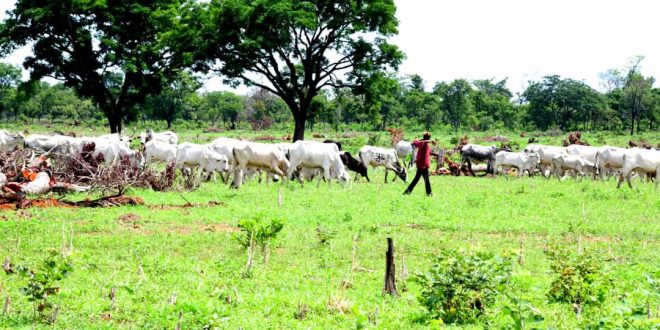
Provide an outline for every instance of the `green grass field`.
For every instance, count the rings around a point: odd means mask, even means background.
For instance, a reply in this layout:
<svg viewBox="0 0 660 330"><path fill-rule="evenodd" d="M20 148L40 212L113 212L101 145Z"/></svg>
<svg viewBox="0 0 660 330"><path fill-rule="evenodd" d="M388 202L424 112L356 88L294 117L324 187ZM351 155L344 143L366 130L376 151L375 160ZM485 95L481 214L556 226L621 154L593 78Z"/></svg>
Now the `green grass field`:
<svg viewBox="0 0 660 330"><path fill-rule="evenodd" d="M38 208L0 213L0 259L10 258L13 265L33 267L52 250L68 253L74 270L58 284L60 293L48 299L60 307L56 324L37 323L36 328L87 329L91 328L174 329L179 323L182 329L218 328L239 329L284 329L299 328L332 329L369 328L400 329L432 327L418 298L422 288L412 280L415 274L427 271L440 250L488 251L503 255L524 255L524 264L516 263L507 291L524 299L540 311L545 321L534 326L553 329L582 328L605 317L643 319L645 327L659 327L660 297L657 284L660 279L659 239L660 227L660 191L654 191L653 185L636 182L636 189L616 189L616 181L522 179L454 177L432 177L434 196L427 199L420 184L411 196L401 196L405 186L399 180L383 185L383 171L375 172L371 183L361 182L345 187L339 185L259 184L250 181L238 191L210 181L194 192L159 192L131 189L128 194L144 198L145 206L94 209ZM546 294L554 277L544 250L557 243L595 253L603 259L608 280L605 304L587 306L578 318L569 304L550 302ZM239 221L252 219L282 219L284 227L272 244L267 264L258 250L250 276L245 276L247 253L235 239ZM0 328L33 328L32 305L20 291L27 280L1 272L0 277L0 304L10 298L8 314L0 316ZM394 239L400 298L382 295L387 236ZM503 313L505 298L501 294L483 318L465 328L508 328L513 321ZM213 135L186 131L181 140L211 141ZM604 136L605 143L624 142L625 136ZM358 140L376 139L367 134L359 134ZM644 316L629 312L643 307ZM449 144L450 135L443 135L441 140ZM403 264L410 276L403 277ZM114 303L108 296L115 289ZM387 143L387 134L377 138ZM181 207L190 201L196 207ZM348 145L354 150L360 141ZM283 204L277 204L280 190ZM341 134L327 136L341 139Z"/></svg>
<svg viewBox="0 0 660 330"><path fill-rule="evenodd" d="M180 314L182 329L210 327L254 329L273 328L355 328L360 319L378 309L377 327L392 329L429 327L422 319L424 311L417 300L419 285L399 278L399 287L407 286L400 298L382 297L386 237L394 238L398 270L402 270L402 259L410 275L428 270L434 255L442 249L519 253L521 236L526 263L515 266L511 287L541 311L545 319L542 328L577 328L585 318L597 317L601 309L614 307L625 297L629 303L648 304L658 317L658 291L645 296L639 292L651 290L645 276L657 277L659 269L660 195L648 183L635 190L615 189L615 182L560 182L538 178L517 180L458 177L432 177L435 196L426 199L420 186L411 196L400 196L404 188L401 182L383 184L381 175L370 184L358 183L345 188L335 184L329 187L250 183L237 191L209 182L193 193L131 191L145 200L146 206L97 209L35 209L2 213L0 257L10 257L14 264L34 265L48 250L74 247L70 258L75 270L61 282L60 294L51 299L61 307L56 328L175 328ZM594 310L587 309L578 320L568 305L548 302L545 294L552 279L543 250L549 242L558 241L577 246L578 236L584 249L596 249L601 252L612 280L606 305ZM233 238L238 221L257 217L284 219L284 228L274 243L268 265L257 252L251 278L243 276L248 255ZM0 318L1 328L31 328L32 312L29 302L18 290L25 282L3 274L0 278L0 298L11 297L10 313ZM501 312L497 303L483 321L497 327L511 323ZM331 233L327 244L320 244L316 229ZM295 315L301 305L309 307L306 317L300 321ZM117 288L114 309L108 296L112 288ZM207 206L180 208L186 201ZM278 206L278 192L281 188L284 205ZM176 294L176 304L171 304L171 295ZM358 237L353 258L354 236ZM125 214L138 215L122 219ZM220 205L206 204L216 200Z"/></svg>

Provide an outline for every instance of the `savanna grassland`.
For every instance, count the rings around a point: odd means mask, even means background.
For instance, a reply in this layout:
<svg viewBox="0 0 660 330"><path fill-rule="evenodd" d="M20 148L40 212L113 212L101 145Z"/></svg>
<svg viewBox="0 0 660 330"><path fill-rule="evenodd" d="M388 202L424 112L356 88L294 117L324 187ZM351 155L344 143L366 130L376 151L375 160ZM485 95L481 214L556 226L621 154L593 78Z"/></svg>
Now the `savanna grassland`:
<svg viewBox="0 0 660 330"><path fill-rule="evenodd" d="M60 307L56 324L37 323L37 328L48 327L72 329L103 328L180 328L279 329L302 328L328 329L369 328L399 329L435 327L418 300L422 288L414 279L416 274L428 271L440 251L489 252L512 259L512 276L501 290L519 299L543 317L532 327L562 329L602 324L652 328L658 326L660 263L658 258L660 225L660 193L650 184L636 183L636 189L616 189L616 181L561 181L539 178L513 178L431 177L434 197L426 198L420 185L411 196L401 196L405 187L399 180L384 185L382 171L376 171L370 184L363 181L344 187L337 184L259 184L253 181L234 191L221 183L207 182L195 191L156 192L134 188L127 193L144 199L145 205L98 209L36 208L0 213L0 258L9 257L14 266L34 267L52 250L68 255L73 270L57 284L59 292L48 299ZM603 302L585 306L578 317L570 303L552 302L546 294L557 275L552 272L546 251L559 245L576 253L591 253L602 260ZM0 273L0 298L11 301L8 314L0 316L1 328L32 328L33 319L32 305L20 291L27 281L23 277ZM280 219L284 226L271 243L267 262L260 250L255 253L251 273L246 274L247 251L235 238L240 232L239 223L246 220L272 221ZM476 323L460 325L467 328L514 327L513 319L504 311L511 299L500 293ZM387 236L394 239L399 298L382 295ZM356 134L345 138L328 134L331 138L360 141L348 144L351 151L371 138L386 145L387 135ZM182 133L182 140L207 141L214 134ZM604 135L605 143L615 144L627 138ZM439 144L448 146L451 136L443 134ZM66 198L79 199L86 196L74 195ZM598 136L585 136L595 142Z"/></svg>

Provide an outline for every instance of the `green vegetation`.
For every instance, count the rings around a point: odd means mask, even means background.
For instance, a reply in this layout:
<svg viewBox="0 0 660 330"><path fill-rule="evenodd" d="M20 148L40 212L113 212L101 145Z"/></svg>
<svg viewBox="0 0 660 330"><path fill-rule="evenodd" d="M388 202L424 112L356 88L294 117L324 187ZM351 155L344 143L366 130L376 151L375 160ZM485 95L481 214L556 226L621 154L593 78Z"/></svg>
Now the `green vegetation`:
<svg viewBox="0 0 660 330"><path fill-rule="evenodd" d="M504 130L531 131L569 130L626 132L630 135L657 131L660 120L660 88L654 87L655 77L644 75L641 56L635 57L623 68L609 70L601 74L601 91L580 81L551 74L529 83L525 90L515 94L507 88L507 80L480 79L431 82L427 87L421 75L400 76L395 72L405 55L387 40L399 32L393 0L291 1L239 1L141 0L129 6L109 6L103 1L84 0L59 2L20 0L0 26L0 56L5 56L22 46L33 43L33 56L27 57L23 64L30 72L31 80L20 82L20 68L0 63L0 118L28 124L93 121L105 130L115 132L139 122L146 126L156 126L146 121L165 121L167 128L184 129L190 124L211 131L243 129L264 130L286 126L293 140L304 138L305 132L327 124L335 130L383 130L390 126L429 130L478 131ZM253 88L248 95L237 95L231 92L199 92L200 80L214 74L231 86L242 84ZM55 77L64 83L51 86L39 80L45 77Z"/></svg>
<svg viewBox="0 0 660 330"><path fill-rule="evenodd" d="M496 256L491 253L467 253L463 251L441 251L430 271L417 277L417 281L422 287L420 303L428 309L431 317L448 324L453 323L471 323L476 322L478 318L483 316L490 307L498 293L509 280L512 266L512 258Z"/></svg>
<svg viewBox="0 0 660 330"><path fill-rule="evenodd" d="M616 189L614 181L561 182L539 178L515 180L460 177L432 177L435 196L427 199L421 192L402 197L402 183L381 184L382 177L369 184L362 181L343 188L335 184L329 187L248 183L239 190L231 190L219 183L206 183L195 192L128 191L145 199L145 206L96 209L33 209L2 212L0 224L0 260L9 257L14 264L32 268L46 258L49 250L64 247L75 270L59 282L59 294L48 299L60 309L55 328L173 328L180 323L182 328L216 327L221 328L352 328L356 327L423 328L435 324L419 301L424 288L414 282L411 275L428 271L443 251L454 251L464 259L475 252L517 256L508 284L476 322L466 327L513 327L524 322L528 327L581 328L600 325L639 328L657 327L660 298L657 284L660 273L657 260L660 205L658 194L651 185L641 184L637 190ZM546 252L558 241L575 256L582 251L597 251L608 280L602 284L602 304L585 304L579 316L570 303L554 302L547 295L558 277ZM267 226L277 219L287 219L271 245L268 263L255 259L250 276L246 276L247 250L233 238L252 220ZM25 285L13 275L0 274L0 302L10 297L10 311L0 319L2 328L26 328L32 325L32 304L19 290ZM382 297L386 237L394 238L397 273L401 298ZM186 202L204 206L183 207Z"/></svg>
<svg viewBox="0 0 660 330"><path fill-rule="evenodd" d="M91 328L264 329L428 328L448 323L466 328L550 329L599 328L657 329L660 325L660 265L658 261L660 222L660 197L649 183L634 189L617 189L614 181L561 182L539 178L514 180L508 178L432 177L434 197L404 196L402 183L381 184L380 171L374 180L343 186L247 183L237 191L219 183L203 183L198 190L161 192L130 188L125 193L143 198L146 205L99 209L35 208L0 212L0 260L6 260L0 278L1 328ZM660 88L654 87L655 77L643 75L640 56L624 68L602 73L603 92L581 82L552 75L530 82L525 91L514 96L505 81L456 79L427 86L420 75L400 76L394 71L405 55L387 39L397 34L396 8L392 0L293 1L285 0L142 0L120 3L92 0L19 0L0 26L0 57L28 44L34 53L23 61L32 79L21 82L21 69L0 62L0 128L27 133L72 133L91 136L120 131L132 136L147 128L176 130L182 142L209 142L221 135L271 142L313 137L337 139L352 153L365 144L391 146L389 127L403 127L409 140L424 130L432 131L440 147L453 147L467 133L472 143L493 144L492 134L506 136L516 151L530 141L560 146L567 130L583 130L582 140L597 145L626 146L631 134L656 146L660 119ZM387 237L394 239L399 298L382 294ZM249 96L225 92L198 92L201 76L216 73L228 84L253 86ZM54 77L63 83L50 86L43 77ZM81 199L96 197L78 194L66 198ZM259 249L264 262L252 260ZM409 276L430 271L426 277Z"/></svg>

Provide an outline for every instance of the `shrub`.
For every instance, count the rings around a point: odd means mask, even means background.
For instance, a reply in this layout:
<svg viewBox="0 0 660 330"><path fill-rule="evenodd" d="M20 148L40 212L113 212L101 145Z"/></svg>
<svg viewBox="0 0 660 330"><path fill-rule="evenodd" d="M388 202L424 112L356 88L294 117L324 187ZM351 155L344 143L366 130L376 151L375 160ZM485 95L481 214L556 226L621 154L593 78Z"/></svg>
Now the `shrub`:
<svg viewBox="0 0 660 330"><path fill-rule="evenodd" d="M605 276L602 270L602 260L597 254L592 251L586 251L580 254L576 254L569 252L568 247L555 245L545 252L551 262L551 269L556 277L553 281L549 290L548 295L551 301L556 302L571 303L575 313L579 315L584 305L595 304L600 304L604 301L606 292L605 281Z"/></svg>
<svg viewBox="0 0 660 330"><path fill-rule="evenodd" d="M276 237L278 233L282 230L284 225L282 220L278 219L272 219L269 223L259 217L254 219L244 220L239 221L238 227L241 228L241 232L236 234L234 237L239 244L246 249L250 247L252 238L254 240L254 244L260 246L263 252L265 260L267 258L269 242Z"/></svg>
<svg viewBox="0 0 660 330"><path fill-rule="evenodd" d="M425 274L417 275L414 280L423 286L419 300L429 312L429 316L440 319L445 323L471 323L483 315L488 307L492 304L502 285L509 280L512 268L512 259L508 257L497 256L491 253L471 253L467 254L455 251L443 251L437 258L429 272Z"/></svg>
<svg viewBox="0 0 660 330"><path fill-rule="evenodd" d="M20 289L23 294L27 296L29 301L33 303L33 316L36 322L38 315L41 320L47 320L45 313L54 307L48 297L57 295L59 292L58 282L67 276L72 269L71 264L54 251L50 251L44 260L40 263L36 269L30 269L24 266L18 267L20 276L28 280L26 285ZM48 321L54 322L55 315Z"/></svg>

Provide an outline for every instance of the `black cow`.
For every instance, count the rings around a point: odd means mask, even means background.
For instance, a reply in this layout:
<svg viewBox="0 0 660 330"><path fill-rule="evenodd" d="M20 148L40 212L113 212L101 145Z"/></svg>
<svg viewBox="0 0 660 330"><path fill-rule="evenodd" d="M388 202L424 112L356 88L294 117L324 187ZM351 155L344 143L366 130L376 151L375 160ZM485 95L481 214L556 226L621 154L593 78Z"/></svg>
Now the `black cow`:
<svg viewBox="0 0 660 330"><path fill-rule="evenodd" d="M366 178L369 183L370 181L367 174L367 167L359 160L355 158L347 151L340 153L341 160L348 170L355 172ZM358 178L356 175L356 181Z"/></svg>
<svg viewBox="0 0 660 330"><path fill-rule="evenodd" d="M342 151L342 144L339 142L335 140L327 139L322 142L324 143L332 143L337 145L339 151Z"/></svg>

